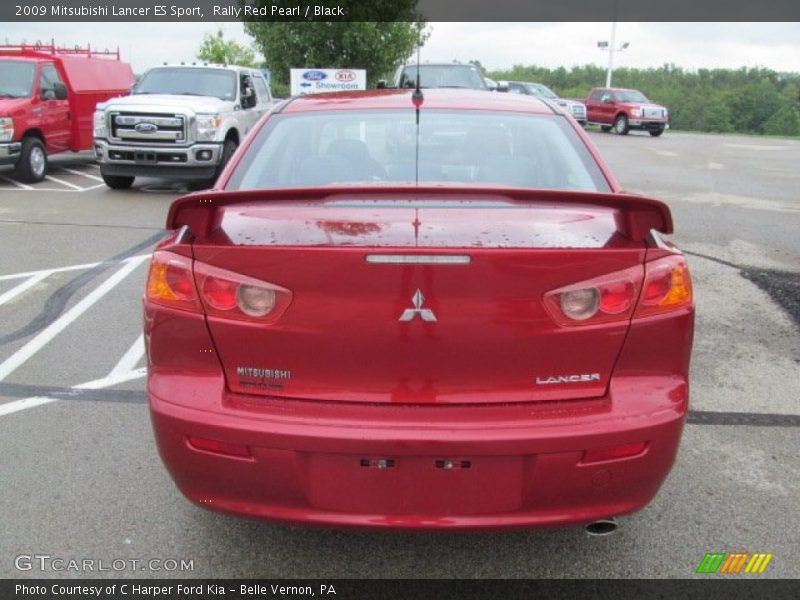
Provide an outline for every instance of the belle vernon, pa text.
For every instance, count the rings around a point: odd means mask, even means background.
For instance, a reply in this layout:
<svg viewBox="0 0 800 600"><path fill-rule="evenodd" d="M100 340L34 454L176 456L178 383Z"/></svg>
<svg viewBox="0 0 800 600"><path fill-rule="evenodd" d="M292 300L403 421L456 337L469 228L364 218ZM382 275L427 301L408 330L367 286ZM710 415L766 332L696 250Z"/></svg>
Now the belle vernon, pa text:
<svg viewBox="0 0 800 600"><path fill-rule="evenodd" d="M187 585L182 584L161 586L132 583L104 585L68 585L64 584L36 585L17 584L14 589L17 597L29 595L45 595L49 592L55 595L83 596L100 598L103 594L112 595L118 592L122 595L143 596L157 598L168 598L176 596L223 596L236 593L240 596L250 596L263 597L268 595L277 596L317 596L317 591L311 586L290 586L275 584L266 585L258 584L227 586L217 584ZM318 584L318 592L320 596L336 595L335 587L331 584Z"/></svg>

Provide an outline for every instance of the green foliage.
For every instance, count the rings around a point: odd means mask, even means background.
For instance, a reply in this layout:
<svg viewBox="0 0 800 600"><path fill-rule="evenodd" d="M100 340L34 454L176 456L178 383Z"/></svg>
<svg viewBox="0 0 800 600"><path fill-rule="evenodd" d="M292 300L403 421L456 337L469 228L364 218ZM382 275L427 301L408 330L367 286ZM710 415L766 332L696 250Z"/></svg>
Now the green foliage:
<svg viewBox="0 0 800 600"><path fill-rule="evenodd" d="M221 27L214 33L206 33L197 54L197 58L201 60L213 63L227 64L254 67L256 66L255 54L253 50L232 40L229 41L224 39L224 33Z"/></svg>
<svg viewBox="0 0 800 600"><path fill-rule="evenodd" d="M800 135L800 73L780 73L764 68L715 69L685 70L669 63L661 67L645 69L619 68L614 71L613 86L640 89L650 100L669 107L671 127L681 130L742 133L796 136ZM516 65L510 69L488 73L495 80L513 80L539 82L549 86L563 97L585 98L591 88L605 85L606 68L593 65L578 66L568 70L562 67L552 69L531 65Z"/></svg>
<svg viewBox="0 0 800 600"><path fill-rule="evenodd" d="M271 70L273 79L278 85L288 83L290 68L366 68L368 85L374 85L379 79L388 79L397 66L411 56L419 42L424 42L428 35L423 22L326 22L316 21L301 23L281 21L277 22L245 22L245 29L255 40L266 60L266 64Z"/></svg>

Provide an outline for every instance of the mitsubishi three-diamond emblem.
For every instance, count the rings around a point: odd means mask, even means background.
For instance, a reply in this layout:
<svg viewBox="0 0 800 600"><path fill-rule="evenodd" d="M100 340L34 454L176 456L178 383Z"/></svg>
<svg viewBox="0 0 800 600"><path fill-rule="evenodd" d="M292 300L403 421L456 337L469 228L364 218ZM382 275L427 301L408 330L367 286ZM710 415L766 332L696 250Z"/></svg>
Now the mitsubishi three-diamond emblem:
<svg viewBox="0 0 800 600"><path fill-rule="evenodd" d="M421 307L426 299L418 288L412 297L412 301L414 308L406 308L398 320L404 322L413 320L418 314L424 322L436 322L437 318L432 310Z"/></svg>

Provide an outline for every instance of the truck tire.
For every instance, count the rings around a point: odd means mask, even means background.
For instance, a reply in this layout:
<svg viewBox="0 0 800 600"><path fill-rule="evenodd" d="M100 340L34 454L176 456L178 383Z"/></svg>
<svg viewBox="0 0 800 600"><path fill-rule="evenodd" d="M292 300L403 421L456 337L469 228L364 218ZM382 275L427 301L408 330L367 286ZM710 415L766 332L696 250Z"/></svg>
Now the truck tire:
<svg viewBox="0 0 800 600"><path fill-rule="evenodd" d="M111 175L104 173L101 168L101 175L104 182L109 188L119 190L129 189L132 185L135 179L135 176L127 176Z"/></svg>
<svg viewBox="0 0 800 600"><path fill-rule="evenodd" d="M615 120L614 125L614 130L616 134L621 135L627 135L629 131L628 118L623 114L619 114Z"/></svg>
<svg viewBox="0 0 800 600"><path fill-rule="evenodd" d="M32 136L28 136L23 139L21 149L20 157L16 165L16 170L18 178L25 183L34 183L42 181L46 177L48 163L47 156L44 145L40 139Z"/></svg>
<svg viewBox="0 0 800 600"><path fill-rule="evenodd" d="M223 145L221 160L216 170L214 180L215 182L237 149L238 147L237 142L231 139L227 139Z"/></svg>
<svg viewBox="0 0 800 600"><path fill-rule="evenodd" d="M231 139L226 139L223 145L220 162L215 169L214 177L212 179L193 182L189 184L189 190L194 191L208 189L212 188L221 173L235 152L238 147L237 142Z"/></svg>
<svg viewBox="0 0 800 600"><path fill-rule="evenodd" d="M664 128L658 128L660 129L650 130L649 132L651 136L656 137L657 137L663 134L664 130Z"/></svg>
<svg viewBox="0 0 800 600"><path fill-rule="evenodd" d="M612 126L608 125L601 125L600 127L603 133L604 132L606 133L612 130Z"/></svg>

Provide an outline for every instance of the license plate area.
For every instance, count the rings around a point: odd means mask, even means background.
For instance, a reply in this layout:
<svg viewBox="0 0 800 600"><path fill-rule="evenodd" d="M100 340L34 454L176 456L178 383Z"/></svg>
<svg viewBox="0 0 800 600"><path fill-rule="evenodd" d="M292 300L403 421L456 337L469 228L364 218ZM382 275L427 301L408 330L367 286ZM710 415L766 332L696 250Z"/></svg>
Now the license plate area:
<svg viewBox="0 0 800 600"><path fill-rule="evenodd" d="M366 514L470 515L508 512L520 508L523 500L524 456L505 457L436 456L420 457L366 455L309 454L305 456L308 500L311 505L321 509Z"/></svg>
<svg viewBox="0 0 800 600"><path fill-rule="evenodd" d="M153 165L158 162L158 157L156 152L150 152L136 151L134 154L134 159L137 164Z"/></svg>

